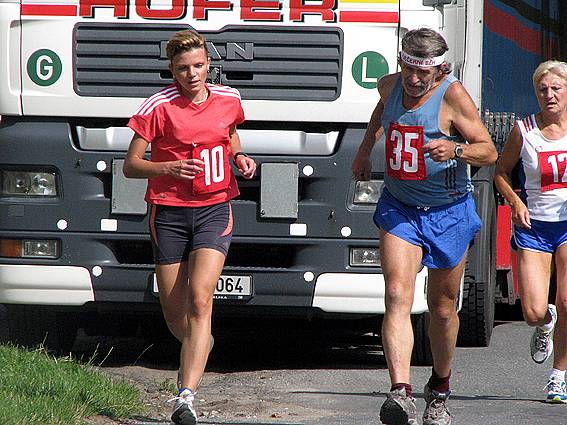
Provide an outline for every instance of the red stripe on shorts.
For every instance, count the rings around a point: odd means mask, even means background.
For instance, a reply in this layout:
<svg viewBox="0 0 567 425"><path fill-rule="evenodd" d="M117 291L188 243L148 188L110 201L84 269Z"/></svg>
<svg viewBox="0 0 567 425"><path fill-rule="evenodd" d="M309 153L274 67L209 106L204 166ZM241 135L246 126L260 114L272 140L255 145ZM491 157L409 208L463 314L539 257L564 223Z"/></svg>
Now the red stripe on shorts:
<svg viewBox="0 0 567 425"><path fill-rule="evenodd" d="M220 236L225 236L231 233L233 226L233 218L231 205L229 202L229 217L226 229L224 231Z"/></svg>
<svg viewBox="0 0 567 425"><path fill-rule="evenodd" d="M157 208L155 204L151 204L150 207L150 211L149 224L151 236L157 247L158 243L157 234L156 232L155 225L155 220L156 210Z"/></svg>

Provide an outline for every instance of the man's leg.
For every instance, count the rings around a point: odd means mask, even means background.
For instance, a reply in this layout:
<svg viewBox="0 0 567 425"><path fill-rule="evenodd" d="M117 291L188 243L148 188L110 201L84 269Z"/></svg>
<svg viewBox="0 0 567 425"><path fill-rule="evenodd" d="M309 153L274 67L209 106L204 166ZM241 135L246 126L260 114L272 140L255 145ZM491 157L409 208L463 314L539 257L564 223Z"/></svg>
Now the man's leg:
<svg viewBox="0 0 567 425"><path fill-rule="evenodd" d="M383 423L390 425L401 425L417 423L415 417L415 405L412 398L410 382L410 365L413 346L413 331L410 316L413 302L416 276L421 266L422 249L386 232L380 231L380 241L381 263L385 281L385 304L386 308L382 325L382 340L385 358L387 362L392 386L390 394L381 409L380 418Z"/></svg>
<svg viewBox="0 0 567 425"><path fill-rule="evenodd" d="M386 308L382 325L382 342L392 384L401 382L410 383L410 364L413 345L413 331L410 316L413 302L416 276L420 268L422 253L421 248L411 244L391 234L380 231L380 242L381 264L385 281L385 304Z"/></svg>
<svg viewBox="0 0 567 425"><path fill-rule="evenodd" d="M429 334L433 359L434 369L439 377L449 377L454 354L459 326L459 320L457 312L457 301L466 258L466 254L453 269L429 269L428 290L427 296L430 315Z"/></svg>
<svg viewBox="0 0 567 425"><path fill-rule="evenodd" d="M449 380L459 326L459 320L456 307L460 288L460 284L466 259L466 253L454 269L429 269L428 291L427 295L430 318L429 335L433 359L433 368L432 375L425 387L424 394L426 405L423 417L423 425L451 425L452 417L446 405L450 393Z"/></svg>

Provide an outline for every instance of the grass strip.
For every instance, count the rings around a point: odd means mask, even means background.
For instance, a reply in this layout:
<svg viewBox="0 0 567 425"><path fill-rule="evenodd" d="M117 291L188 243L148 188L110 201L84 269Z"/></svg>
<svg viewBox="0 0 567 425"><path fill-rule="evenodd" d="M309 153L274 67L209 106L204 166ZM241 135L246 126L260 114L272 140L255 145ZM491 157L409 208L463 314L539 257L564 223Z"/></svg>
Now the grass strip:
<svg viewBox="0 0 567 425"><path fill-rule="evenodd" d="M30 351L9 345L0 345L0 425L31 425L35 424L48 425L73 425L83 423L83 418L95 415L104 415L114 419L127 418L144 410L138 389L123 381L115 381L97 371L91 363L82 364L69 357L59 358L51 356L41 349Z"/></svg>

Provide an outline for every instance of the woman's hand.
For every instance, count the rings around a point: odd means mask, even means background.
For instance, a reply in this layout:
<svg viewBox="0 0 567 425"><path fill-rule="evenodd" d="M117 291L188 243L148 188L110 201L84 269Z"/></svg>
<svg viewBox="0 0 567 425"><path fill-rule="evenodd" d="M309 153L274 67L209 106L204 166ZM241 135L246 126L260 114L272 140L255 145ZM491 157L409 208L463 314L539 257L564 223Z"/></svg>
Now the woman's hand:
<svg viewBox="0 0 567 425"><path fill-rule="evenodd" d="M190 180L194 179L196 175L201 173L203 170L204 162L199 159L183 159L185 160L180 160L164 162L164 174L177 178L186 180Z"/></svg>
<svg viewBox="0 0 567 425"><path fill-rule="evenodd" d="M531 223L529 214L528 210L526 206L523 202L520 201L510 204L511 208L511 216L513 223L518 226L530 229L531 227Z"/></svg>
<svg viewBox="0 0 567 425"><path fill-rule="evenodd" d="M234 162L240 173L245 179L250 179L254 176L256 168L256 164L254 160L248 156L242 155L238 155Z"/></svg>

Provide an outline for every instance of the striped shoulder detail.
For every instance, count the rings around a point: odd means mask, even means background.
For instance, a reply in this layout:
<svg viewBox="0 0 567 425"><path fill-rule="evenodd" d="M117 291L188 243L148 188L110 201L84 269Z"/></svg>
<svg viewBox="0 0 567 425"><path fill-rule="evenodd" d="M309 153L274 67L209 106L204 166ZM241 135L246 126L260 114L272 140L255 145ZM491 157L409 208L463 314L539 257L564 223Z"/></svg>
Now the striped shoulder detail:
<svg viewBox="0 0 567 425"><path fill-rule="evenodd" d="M523 118L520 122L519 120L520 125L526 133L528 133L537 127L536 119L534 114L533 114Z"/></svg>
<svg viewBox="0 0 567 425"><path fill-rule="evenodd" d="M241 101L241 97L239 92L237 89L227 86L208 84L207 86L211 92L222 96L228 96L237 98Z"/></svg>
<svg viewBox="0 0 567 425"><path fill-rule="evenodd" d="M160 104L170 101L181 96L176 85L171 85L159 91L145 100L135 113L134 115L147 115L156 107Z"/></svg>

